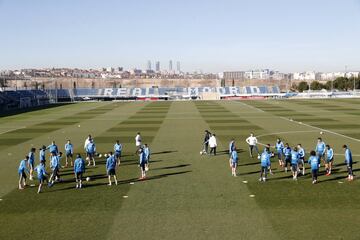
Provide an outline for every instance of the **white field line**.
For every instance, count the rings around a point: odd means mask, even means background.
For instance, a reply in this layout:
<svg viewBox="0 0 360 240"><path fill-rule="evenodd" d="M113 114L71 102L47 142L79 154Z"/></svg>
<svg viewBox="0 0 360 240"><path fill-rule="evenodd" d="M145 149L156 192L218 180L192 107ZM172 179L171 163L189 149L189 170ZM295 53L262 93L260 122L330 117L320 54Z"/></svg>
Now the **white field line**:
<svg viewBox="0 0 360 240"><path fill-rule="evenodd" d="M298 124L299 125L307 126L307 127L319 130L325 132L326 132L339 136L352 140L358 142L360 142L360 139L358 139L351 137L335 132L325 129L324 129L310 125L305 123L301 123L284 117L278 117L281 119ZM263 112L262 110L257 108L244 103L240 103L251 108L257 109Z"/></svg>
<svg viewBox="0 0 360 240"><path fill-rule="evenodd" d="M268 136L280 134L291 134L296 133L315 132L319 132L316 130L308 130L306 131L290 131L280 132L265 134L260 135L256 136L258 138L266 136Z"/></svg>
<svg viewBox="0 0 360 240"><path fill-rule="evenodd" d="M19 128L12 129L2 132L0 132L0 135L3 134L13 131L20 129L22 129L26 128L24 125L23 127L19 127Z"/></svg>
<svg viewBox="0 0 360 240"><path fill-rule="evenodd" d="M302 125L315 129L326 132L339 136L352 140L358 142L360 142L360 139L355 138L351 137L335 132L325 129L313 126L305 123L301 123L293 120L291 121L291 120L284 117L279 117L284 120L285 120L295 123L299 125Z"/></svg>
<svg viewBox="0 0 360 240"><path fill-rule="evenodd" d="M236 101L236 103L238 103L242 105L255 110L261 112L265 113L265 111L263 111L263 110L250 105L244 103L240 101Z"/></svg>

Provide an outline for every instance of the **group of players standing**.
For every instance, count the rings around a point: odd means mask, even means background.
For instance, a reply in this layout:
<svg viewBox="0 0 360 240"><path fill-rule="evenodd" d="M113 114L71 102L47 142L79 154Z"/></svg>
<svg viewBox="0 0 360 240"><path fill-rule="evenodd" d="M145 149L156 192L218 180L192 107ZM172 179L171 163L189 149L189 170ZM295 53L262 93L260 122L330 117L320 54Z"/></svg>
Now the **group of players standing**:
<svg viewBox="0 0 360 240"><path fill-rule="evenodd" d="M85 162L80 153L76 154L76 158L73 162L74 151L74 147L70 140L67 141L64 147L66 157L64 166L61 165L61 159L63 155L54 141L47 147L44 144L39 150L39 164L35 167L35 148L31 148L29 154L25 156L25 159L21 160L18 170L19 177L18 188L23 190L26 185L27 175L28 172L30 181L34 180L34 173L36 171L38 180L39 180L38 193L40 193L44 184L47 183L48 187L52 187L55 182L61 182L60 175L60 169L68 167L70 165L73 169L75 177L76 188L83 188L83 176L86 169ZM113 177L116 186L118 182L116 175L116 168L120 166L123 148L122 144L117 140L113 147L114 151L110 151L103 156L106 158L106 172L110 187L112 184L111 177ZM149 169L150 151L148 144L142 144L142 139L140 133L137 133L135 140L136 150L135 154L139 155L139 164L141 171L141 175L139 179L142 180L146 178L146 173ZM95 158L97 157L101 158L103 155L96 152L96 145L94 140L90 134L86 139L84 145L84 150L86 154L87 166L91 165L96 166ZM50 155L50 165L51 175L46 170L46 151L49 151ZM89 181L91 177L87 177L86 180Z"/></svg>
<svg viewBox="0 0 360 240"><path fill-rule="evenodd" d="M321 137L318 138L315 150L310 151L310 155L307 161L305 158L305 151L301 144L296 144L298 145L292 148L287 142L285 145L279 137L276 141L275 145L266 144L262 153L259 152L257 139L252 132L246 140L247 145L248 143L250 156L253 159L253 152L256 152L260 161L261 168L259 181L266 182L268 173L273 174L271 166L271 158L277 157L279 165L285 172L289 172L288 165L292 173L293 180L297 180L299 175L305 175L305 164L308 163L310 166L312 177L312 183L314 184L318 182L319 171L322 163L325 168L326 176L331 175L334 162L334 151L331 146L323 141ZM232 176L237 176L236 171L239 159L237 150L234 139L231 139L229 146L229 164L232 171ZM347 145L343 145L345 161L347 167L348 175L347 180L352 181L354 176L352 166L353 164L353 160L351 151ZM209 136L216 136L205 129L204 148L203 152L207 152L207 146L209 142ZM270 150L271 148L275 148L275 153Z"/></svg>

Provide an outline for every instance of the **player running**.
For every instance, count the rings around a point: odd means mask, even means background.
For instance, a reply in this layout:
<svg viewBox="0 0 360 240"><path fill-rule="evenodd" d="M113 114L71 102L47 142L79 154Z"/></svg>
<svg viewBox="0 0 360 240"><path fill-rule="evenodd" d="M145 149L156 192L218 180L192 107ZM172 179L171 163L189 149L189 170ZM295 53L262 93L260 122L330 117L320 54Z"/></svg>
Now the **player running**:
<svg viewBox="0 0 360 240"><path fill-rule="evenodd" d="M18 170L19 178L18 186L19 190L23 190L26 185L26 178L27 180L26 172L29 173L29 169L27 168L29 157L30 156L25 156L25 159L21 160Z"/></svg>
<svg viewBox="0 0 360 240"><path fill-rule="evenodd" d="M310 157L308 161L311 167L312 179L312 184L316 184L317 182L318 173L319 169L318 158L316 153L313 149L310 153Z"/></svg>
<svg viewBox="0 0 360 240"><path fill-rule="evenodd" d="M331 172L334 159L334 153L333 149L329 146L331 145L326 145L326 159L325 164L326 176L327 176L331 175Z"/></svg>
<svg viewBox="0 0 360 240"><path fill-rule="evenodd" d="M288 170L288 164L291 165L291 150L292 152L291 148L290 148L288 143L286 143L284 149L283 148L284 158L284 169L286 173Z"/></svg>
<svg viewBox="0 0 360 240"><path fill-rule="evenodd" d="M85 172L85 161L82 159L80 154L77 154L77 157L74 162L74 171L76 183L76 188L82 189L82 181L83 175Z"/></svg>
<svg viewBox="0 0 360 240"><path fill-rule="evenodd" d="M114 145L114 156L117 162L118 167L119 166L121 161L122 149L122 143L121 145L118 139Z"/></svg>
<svg viewBox="0 0 360 240"><path fill-rule="evenodd" d="M115 185L118 185L116 174L116 170L117 162L112 152L110 152L109 151L108 156L106 163L106 169L108 177L109 183L108 185L110 186L112 185L111 176L113 176L115 183Z"/></svg>
<svg viewBox="0 0 360 240"><path fill-rule="evenodd" d="M235 146L232 150L230 159L229 163L230 161L230 166L232 170L232 176L237 177L236 171L238 163L238 154L236 150L236 148Z"/></svg>
<svg viewBox="0 0 360 240"><path fill-rule="evenodd" d="M35 150L36 152L35 148L31 148L29 153L28 156L29 157L28 162L28 166L30 170L29 177L30 180L33 180L33 173L35 165Z"/></svg>
<svg viewBox="0 0 360 240"><path fill-rule="evenodd" d="M343 149L345 150L345 162L347 166L348 173L348 177L347 180L349 181L353 181L353 170L352 168L353 162L351 150L349 149L347 145L343 145Z"/></svg>
<svg viewBox="0 0 360 240"><path fill-rule="evenodd" d="M150 157L151 153L149 148L147 144L145 144L143 149L144 151L146 164L145 162L145 171L148 171L149 169L149 165Z"/></svg>
<svg viewBox="0 0 360 240"><path fill-rule="evenodd" d="M65 167L68 167L68 161L70 161L71 168L73 165L73 145L70 140L67 140L67 143L65 145L65 154L66 158Z"/></svg>
<svg viewBox="0 0 360 240"><path fill-rule="evenodd" d="M41 161L40 162L40 163L35 169L37 173L37 177L39 181L39 184L37 193L39 194L41 191L43 185L46 181L50 187L50 184L48 180L48 174L45 169L45 162Z"/></svg>
<svg viewBox="0 0 360 240"><path fill-rule="evenodd" d="M275 147L277 155L278 160L279 162L279 166L282 167L284 166L283 155L284 144L283 143L279 137L276 142Z"/></svg>
<svg viewBox="0 0 360 240"><path fill-rule="evenodd" d="M272 157L270 152L270 148L266 147L260 157L261 167L260 179L259 180L260 182L263 181L265 182L267 179L267 173L270 166L270 158Z"/></svg>
<svg viewBox="0 0 360 240"><path fill-rule="evenodd" d="M305 173L305 151L301 144L298 144L297 146L299 157L298 171L299 173L301 172L304 177ZM302 167L302 171L300 170Z"/></svg>
<svg viewBox="0 0 360 240"><path fill-rule="evenodd" d="M88 163L87 167L88 166L92 165L91 164L91 160L93 162L93 166L97 165L95 164L95 160L96 146L92 138L89 143L88 143L86 147L86 151Z"/></svg>
<svg viewBox="0 0 360 240"><path fill-rule="evenodd" d="M295 146L291 152L291 169L293 177L293 180L297 180L298 170L298 164L300 160L299 154L297 149Z"/></svg>
<svg viewBox="0 0 360 240"><path fill-rule="evenodd" d="M259 151L257 145L258 142L256 137L255 137L253 133L251 133L249 137L246 140L246 141L249 146L250 157L253 158L253 150L255 150L259 156Z"/></svg>
<svg viewBox="0 0 360 240"><path fill-rule="evenodd" d="M322 138L319 137L317 143L315 150L318 158L319 166L320 168L321 164L321 161L322 159L325 164L325 155L326 145L323 141Z"/></svg>

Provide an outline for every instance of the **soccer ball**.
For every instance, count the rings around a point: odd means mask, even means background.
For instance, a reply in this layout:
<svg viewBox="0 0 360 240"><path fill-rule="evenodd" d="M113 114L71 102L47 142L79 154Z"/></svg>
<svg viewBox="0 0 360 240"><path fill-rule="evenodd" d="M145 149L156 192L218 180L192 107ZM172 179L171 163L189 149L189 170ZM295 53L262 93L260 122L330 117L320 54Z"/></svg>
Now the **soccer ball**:
<svg viewBox="0 0 360 240"><path fill-rule="evenodd" d="M324 133L321 131L320 134L321 135Z"/></svg>
<svg viewBox="0 0 360 240"><path fill-rule="evenodd" d="M258 159L262 158L260 157L262 156L258 155Z"/></svg>
<svg viewBox="0 0 360 240"><path fill-rule="evenodd" d="M81 126L82 125L78 125L79 129Z"/></svg>
<svg viewBox="0 0 360 240"><path fill-rule="evenodd" d="M88 157L86 157L86 160L89 161L91 159Z"/></svg>
<svg viewBox="0 0 360 240"><path fill-rule="evenodd" d="M99 154L99 158L103 157L102 156L102 154Z"/></svg>
<svg viewBox="0 0 360 240"><path fill-rule="evenodd" d="M200 155L203 155L203 151L200 151Z"/></svg>
<svg viewBox="0 0 360 240"><path fill-rule="evenodd" d="M107 157L109 155L105 154L104 153L104 157Z"/></svg>
<svg viewBox="0 0 360 240"><path fill-rule="evenodd" d="M86 177L86 181L89 182L90 181L90 177Z"/></svg>

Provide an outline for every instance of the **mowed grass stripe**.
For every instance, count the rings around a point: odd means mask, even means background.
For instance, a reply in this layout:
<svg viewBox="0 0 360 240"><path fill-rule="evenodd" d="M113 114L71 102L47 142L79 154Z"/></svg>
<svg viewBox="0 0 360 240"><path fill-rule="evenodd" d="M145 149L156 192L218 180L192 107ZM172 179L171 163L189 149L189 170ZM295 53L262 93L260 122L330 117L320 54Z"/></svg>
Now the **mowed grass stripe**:
<svg viewBox="0 0 360 240"><path fill-rule="evenodd" d="M77 113L73 115L60 118L56 120L41 123L29 126L19 129L8 132L4 134L0 135L0 150L7 146L11 146L15 144L19 144L29 140L29 138L19 137L25 134L30 133L32 137L38 137L46 133L50 133L54 131L58 130L69 125L73 125L78 123L84 118L78 117L86 115L86 119L90 119L96 117L100 111L102 115L103 114L114 109L120 105L114 103L109 106L104 107L104 106L97 107L96 110L92 109ZM11 139L11 141L7 140Z"/></svg>
<svg viewBox="0 0 360 240"><path fill-rule="evenodd" d="M342 219L342 221L352 221L354 214L359 214L360 211L356 204L360 199L359 194L358 182L350 184L339 184L338 181L343 182L346 175L346 170L343 164L343 157L334 157L336 162L332 176L328 177L324 176L324 167L321 168L320 184L315 186L311 185L311 176L309 172L309 166L307 165L307 172L305 176L301 176L297 182L293 181L290 173L285 173L279 170L275 160L273 163L274 176L269 176L269 180L266 184L262 184L257 181L259 177L259 163L252 161L247 161L247 154L240 154L240 172L248 181L249 190L256 196L255 199L258 204L266 213L267 218L279 235L279 239L288 239L290 235L292 239L301 239L308 238L312 235L307 231L299 231L293 228L284 231L284 221L292 227L301 220L303 229L310 229L314 226L304 219L313 219L317 224L317 239L355 239L359 238L359 234L351 234L351 226L339 224L328 230L327 226L331 225L332 219ZM320 133L301 133L301 131L291 134L291 131L309 130L308 127L289 122L274 116L274 120L267 120L260 118L256 119L257 125L262 121L263 126L268 126L267 130L275 132L272 136L266 136L259 139L262 142L273 144L278 136L294 146L299 142L303 144L307 153L315 147L317 138ZM324 141L334 147L335 153L342 153L341 145L348 141L338 136L325 134ZM245 103L255 107L264 103L264 101L258 101L261 103L247 102ZM323 118L328 115L319 112L319 114L314 114L314 118ZM292 101L282 101L285 107L292 107ZM357 150L358 144L351 142L353 152ZM299 108L298 113L299 116L304 108ZM281 131L287 132L288 130L289 134L280 134ZM358 167L354 165L355 172L359 171ZM338 127L332 120L330 124L334 123L332 127ZM243 167L241 159L246 160ZM313 204L305 204L316 200ZM267 114L266 112L257 114ZM343 206L342 201L346 201Z"/></svg>
<svg viewBox="0 0 360 240"><path fill-rule="evenodd" d="M87 169L87 176L91 177L92 181L86 184L84 189L78 191L74 187L74 183L72 169L64 169L61 174L64 178L64 182L60 184L56 184L52 189L45 189L44 194L36 195L35 189L31 188L21 192L16 190L3 197L4 201L0 205L0 210L4 215L2 220L7 219L6 223L0 220L3 227L7 228L11 226L10 230L5 233L13 238L20 238L23 233L20 229L23 226L14 224L21 219L27 219L27 222L32 222L38 219L47 219L47 223L61 225L62 232L61 237L71 239L75 238L94 239L101 239L106 236L113 220L114 212L118 211L125 200L122 196L126 195L131 186L128 182L136 182L138 177L137 156L133 155L135 148L134 144L125 144L124 155L122 165L117 172L120 179L120 186L116 186L110 187L106 186L107 178L105 174L105 159L97 159L98 165L96 168L91 167ZM100 141L103 135L109 133L106 131L102 134L94 136L100 152L110 151L117 137L112 137L112 144ZM53 229L47 228L39 232L32 228L27 228L28 239L37 239L42 236L52 234ZM72 220L81 214L81 221L74 225ZM143 136L149 142L156 133L151 136ZM82 146L78 145L76 151L83 152ZM25 197L27 201L21 201L21 199ZM20 209L26 209L24 212Z"/></svg>

